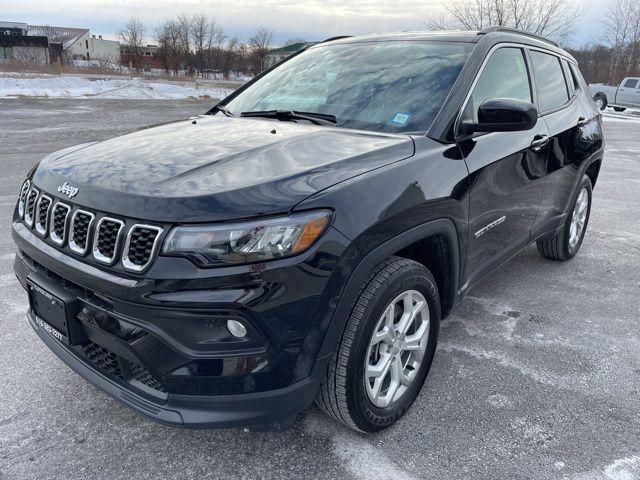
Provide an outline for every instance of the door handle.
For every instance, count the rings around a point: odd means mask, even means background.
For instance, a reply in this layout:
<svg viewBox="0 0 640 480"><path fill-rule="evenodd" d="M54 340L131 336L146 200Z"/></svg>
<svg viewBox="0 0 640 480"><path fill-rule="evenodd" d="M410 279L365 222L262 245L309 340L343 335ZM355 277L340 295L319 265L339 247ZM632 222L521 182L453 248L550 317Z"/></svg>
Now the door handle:
<svg viewBox="0 0 640 480"><path fill-rule="evenodd" d="M538 134L540 135L536 135L531 143L531 149L537 152L541 150L548 144L549 140L548 136L543 134Z"/></svg>
<svg viewBox="0 0 640 480"><path fill-rule="evenodd" d="M587 118L583 117L579 117L577 124L578 127L582 127L586 126L589 122L589 121Z"/></svg>

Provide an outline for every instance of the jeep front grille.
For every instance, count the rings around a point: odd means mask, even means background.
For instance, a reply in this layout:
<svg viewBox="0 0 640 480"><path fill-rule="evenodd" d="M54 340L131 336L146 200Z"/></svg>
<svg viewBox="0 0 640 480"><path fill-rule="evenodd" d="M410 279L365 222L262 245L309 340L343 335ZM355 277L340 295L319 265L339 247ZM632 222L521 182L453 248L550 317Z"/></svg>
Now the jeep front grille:
<svg viewBox="0 0 640 480"><path fill-rule="evenodd" d="M52 203L52 199L46 195L42 195L37 202L36 206L35 217L35 228L36 232L42 236L46 236L49 222L49 211L51 207Z"/></svg>
<svg viewBox="0 0 640 480"><path fill-rule="evenodd" d="M77 210L73 215L71 222L71 229L69 241L69 246L72 251L80 255L85 255L87 252L91 226L95 217L92 213L82 210Z"/></svg>
<svg viewBox="0 0 640 480"><path fill-rule="evenodd" d="M131 272L140 273L151 265L160 243L164 229L162 227L118 219L85 210L55 199L47 194L42 193L27 180L21 187L18 202L18 214L28 228L34 229L37 234L61 249L68 249L75 254L84 257L91 251L93 260L103 265L114 266L120 260L120 268Z"/></svg>
<svg viewBox="0 0 640 480"><path fill-rule="evenodd" d="M98 222L94 239L93 252L93 256L98 262L106 264L112 264L115 259L118 247L120 232L125 224L122 221L108 217L103 217Z"/></svg>
<svg viewBox="0 0 640 480"><path fill-rule="evenodd" d="M26 180L22 185L20 192L18 206L18 213L20 218L24 217L26 201L31 184L29 180Z"/></svg>
<svg viewBox="0 0 640 480"><path fill-rule="evenodd" d="M149 265L153 257L162 229L150 225L136 224L130 230L127 236L123 257L123 265L125 269L133 271L142 271Z"/></svg>
<svg viewBox="0 0 640 480"><path fill-rule="evenodd" d="M60 246L64 245L67 227L67 222L71 207L65 204L59 202L54 205L51 216L50 223L50 239L56 244Z"/></svg>
<svg viewBox="0 0 640 480"><path fill-rule="evenodd" d="M32 227L34 222L34 214L36 206L36 201L40 192L37 189L32 187L29 191L26 202L25 211L25 223L30 227Z"/></svg>

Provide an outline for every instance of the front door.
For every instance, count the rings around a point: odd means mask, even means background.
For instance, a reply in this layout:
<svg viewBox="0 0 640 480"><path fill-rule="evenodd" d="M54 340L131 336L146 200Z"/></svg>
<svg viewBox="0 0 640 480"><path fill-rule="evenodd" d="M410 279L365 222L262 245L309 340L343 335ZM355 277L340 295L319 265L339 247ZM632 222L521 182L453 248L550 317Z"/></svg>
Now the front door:
<svg viewBox="0 0 640 480"><path fill-rule="evenodd" d="M507 260L519 250L528 244L532 225L536 217L543 187L547 153L548 131L545 123L541 120L532 130L517 132L499 132L479 135L458 143L465 155L470 176L469 207L469 234L467 258L463 290ZM484 65L463 111L463 121L477 121L477 109L483 101L490 98L511 98L533 103L533 94L530 72L524 50L517 47L501 47L491 53Z"/></svg>

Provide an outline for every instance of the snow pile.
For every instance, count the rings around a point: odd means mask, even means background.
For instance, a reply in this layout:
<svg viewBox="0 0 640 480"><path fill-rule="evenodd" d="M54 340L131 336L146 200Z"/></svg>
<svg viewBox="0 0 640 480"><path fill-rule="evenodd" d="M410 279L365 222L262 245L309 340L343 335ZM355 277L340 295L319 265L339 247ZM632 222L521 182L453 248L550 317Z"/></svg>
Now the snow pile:
<svg viewBox="0 0 640 480"><path fill-rule="evenodd" d="M22 97L87 98L91 97L109 99L174 99L197 98L212 98L221 99L232 93L232 89L215 87L207 84L201 85L196 89L194 82L163 82L159 80L145 80L138 78L109 79L93 80L86 78L70 76L54 76L19 78L11 76L0 76L0 98Z"/></svg>

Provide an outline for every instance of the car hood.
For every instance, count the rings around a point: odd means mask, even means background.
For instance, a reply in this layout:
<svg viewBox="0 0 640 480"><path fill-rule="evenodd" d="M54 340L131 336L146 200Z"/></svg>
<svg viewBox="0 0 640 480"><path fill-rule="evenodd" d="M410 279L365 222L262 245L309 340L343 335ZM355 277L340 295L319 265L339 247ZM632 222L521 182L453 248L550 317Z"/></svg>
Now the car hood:
<svg viewBox="0 0 640 480"><path fill-rule="evenodd" d="M34 175L34 184L59 198L58 186L66 182L79 191L70 202L94 209L141 219L172 222L215 221L286 212L310 195L352 177L413 155L414 143L409 136L368 132L289 122L208 115L149 128L101 142L91 142L57 152L43 159Z"/></svg>

